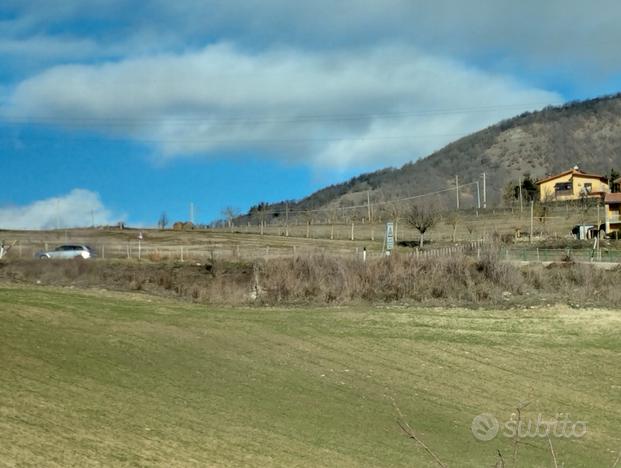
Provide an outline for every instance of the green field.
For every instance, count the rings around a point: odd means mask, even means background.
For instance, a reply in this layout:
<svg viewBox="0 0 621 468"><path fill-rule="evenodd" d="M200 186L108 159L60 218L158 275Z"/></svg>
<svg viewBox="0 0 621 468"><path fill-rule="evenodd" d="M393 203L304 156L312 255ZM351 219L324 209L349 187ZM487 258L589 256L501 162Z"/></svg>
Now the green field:
<svg viewBox="0 0 621 468"><path fill-rule="evenodd" d="M621 311L557 308L496 311L453 309L388 308L262 309L218 309L136 295L41 288L2 286L0 290L0 466L436 466L430 456L399 429L393 399L417 434L449 467L495 466L497 448L511 467L513 440L500 436L489 442L476 441L469 428L475 414L491 413L504 422L519 402L530 401L523 411L523 419L569 413L571 420L588 422L588 433L580 439L551 438L560 467L611 467L621 448ZM518 467L554 466L547 439L524 439L518 450Z"/></svg>

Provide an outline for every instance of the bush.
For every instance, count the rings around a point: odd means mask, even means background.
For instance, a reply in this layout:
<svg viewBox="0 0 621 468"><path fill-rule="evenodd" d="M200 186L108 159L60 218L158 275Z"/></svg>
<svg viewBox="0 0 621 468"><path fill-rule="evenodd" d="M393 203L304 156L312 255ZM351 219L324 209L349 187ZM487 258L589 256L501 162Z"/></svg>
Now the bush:
<svg viewBox="0 0 621 468"><path fill-rule="evenodd" d="M464 255L424 258L409 254L371 259L365 263L358 259L323 255L302 256L249 263L221 263L208 265L117 261L86 261L80 260L43 262L38 260L0 262L0 280L63 286L91 287L138 291L181 298L204 303L239 305L244 304L331 304L415 302L442 305L489 305L506 303L508 299L515 302L543 299L547 301L616 305L621 298L621 269L606 271L588 264L574 263L557 263L544 268L538 264L520 268L502 260L493 252L482 252L479 260Z"/></svg>

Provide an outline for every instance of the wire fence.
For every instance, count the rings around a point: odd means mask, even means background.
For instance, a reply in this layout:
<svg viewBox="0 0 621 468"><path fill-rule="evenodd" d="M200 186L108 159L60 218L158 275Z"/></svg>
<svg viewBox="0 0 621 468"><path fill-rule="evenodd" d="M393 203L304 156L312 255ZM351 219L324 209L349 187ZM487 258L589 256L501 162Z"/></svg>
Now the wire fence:
<svg viewBox="0 0 621 468"><path fill-rule="evenodd" d="M336 246L326 247L304 244L282 245L244 245L240 244L186 245L147 245L131 241L124 243L112 242L91 244L97 259L140 260L157 262L178 261L182 262L247 261L267 260L281 258L295 258L299 256L326 255L347 258L371 259L386 256L384 249L368 249L363 246ZM621 263L621 249L613 248L550 248L511 246L482 240L455 243L442 246L427 246L422 249L415 245L397 248L393 253L401 255L408 255L423 259L434 258L445 258L458 255L464 255L479 259L484 254L492 252L503 260L531 262L561 262L565 261ZM38 253L46 250L46 244L19 244L10 250L7 259L22 259L37 258Z"/></svg>
<svg viewBox="0 0 621 468"><path fill-rule="evenodd" d="M594 262L621 263L621 250L605 248L598 249L576 248L503 248L501 251L501 257L507 260L535 262L558 262L563 261Z"/></svg>

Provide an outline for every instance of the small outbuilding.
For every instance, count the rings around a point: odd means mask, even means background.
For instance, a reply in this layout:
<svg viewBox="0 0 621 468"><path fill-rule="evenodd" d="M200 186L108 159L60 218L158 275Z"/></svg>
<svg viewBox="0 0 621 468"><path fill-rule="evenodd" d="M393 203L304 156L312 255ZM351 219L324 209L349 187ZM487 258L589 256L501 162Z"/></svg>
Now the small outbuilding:
<svg viewBox="0 0 621 468"><path fill-rule="evenodd" d="M620 236L621 230L621 193L607 193L604 198L605 210L605 230L607 236Z"/></svg>

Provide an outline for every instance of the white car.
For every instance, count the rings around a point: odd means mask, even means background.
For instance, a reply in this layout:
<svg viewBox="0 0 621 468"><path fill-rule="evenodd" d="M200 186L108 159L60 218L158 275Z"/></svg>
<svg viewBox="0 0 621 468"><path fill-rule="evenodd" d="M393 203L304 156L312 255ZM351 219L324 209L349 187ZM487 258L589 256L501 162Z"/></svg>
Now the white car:
<svg viewBox="0 0 621 468"><path fill-rule="evenodd" d="M50 251L40 251L35 254L36 257L40 259L66 259L81 258L86 259L93 258L95 255L94 251L89 247L85 245L62 245Z"/></svg>

